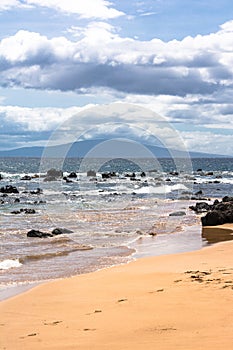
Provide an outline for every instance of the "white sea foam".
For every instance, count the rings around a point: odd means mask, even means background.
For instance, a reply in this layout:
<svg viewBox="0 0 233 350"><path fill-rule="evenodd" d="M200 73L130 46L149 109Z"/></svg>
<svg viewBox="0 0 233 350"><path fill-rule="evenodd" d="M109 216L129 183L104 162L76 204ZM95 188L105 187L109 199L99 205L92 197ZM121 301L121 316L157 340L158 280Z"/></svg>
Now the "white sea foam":
<svg viewBox="0 0 233 350"><path fill-rule="evenodd" d="M181 184L176 184L171 186L167 185L155 187L153 186L141 187L140 189L136 189L135 192L139 194L150 194L148 193L158 194L169 193L173 191L180 190L187 190L189 189L185 186Z"/></svg>
<svg viewBox="0 0 233 350"><path fill-rule="evenodd" d="M20 267L22 265L19 261L18 259L7 259L0 262L0 270L5 270L13 268Z"/></svg>

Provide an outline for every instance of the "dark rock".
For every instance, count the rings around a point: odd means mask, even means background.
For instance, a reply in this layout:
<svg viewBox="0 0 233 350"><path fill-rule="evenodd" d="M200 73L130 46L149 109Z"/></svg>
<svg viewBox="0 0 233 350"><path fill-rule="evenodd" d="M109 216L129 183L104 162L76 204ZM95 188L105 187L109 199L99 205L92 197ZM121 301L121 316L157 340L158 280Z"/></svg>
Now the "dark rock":
<svg viewBox="0 0 233 350"><path fill-rule="evenodd" d="M208 176L212 176L214 173L211 171L208 172L204 175Z"/></svg>
<svg viewBox="0 0 233 350"><path fill-rule="evenodd" d="M50 177L54 177L56 178L63 177L63 172L61 170L57 170L53 168L51 170L50 168L47 172L47 175L45 176Z"/></svg>
<svg viewBox="0 0 233 350"><path fill-rule="evenodd" d="M222 198L222 202L233 202L233 197L231 196L226 196Z"/></svg>
<svg viewBox="0 0 233 350"><path fill-rule="evenodd" d="M49 233L45 233L38 230L35 230L34 229L30 230L27 234L27 237L31 237L42 238L52 237L53 235Z"/></svg>
<svg viewBox="0 0 233 350"><path fill-rule="evenodd" d="M29 191L31 192L29 193L35 195L33 194L38 195L39 195L43 193L43 190L39 188L38 188L35 190Z"/></svg>
<svg viewBox="0 0 233 350"><path fill-rule="evenodd" d="M220 225L226 223L233 223L233 201L231 201L232 197L227 196L223 198L222 202L216 201L214 203L211 207L207 214L203 217L201 219L203 227L204 226L211 226Z"/></svg>
<svg viewBox="0 0 233 350"><path fill-rule="evenodd" d="M30 209L26 208L25 209L23 208L19 209L21 210L15 210L10 213L12 214L16 214L14 215L23 213L28 214L34 214L37 212L33 209L29 208Z"/></svg>
<svg viewBox="0 0 233 350"><path fill-rule="evenodd" d="M20 203L20 199L18 198L17 197L14 201L14 203Z"/></svg>
<svg viewBox="0 0 233 350"><path fill-rule="evenodd" d="M107 179L111 178L111 177L110 173L103 173L102 175L102 179Z"/></svg>
<svg viewBox="0 0 233 350"><path fill-rule="evenodd" d="M0 204L4 204L4 200L1 199L0 202Z"/></svg>
<svg viewBox="0 0 233 350"><path fill-rule="evenodd" d="M93 170L88 170L87 172L87 176L90 177L95 177L96 176L96 172Z"/></svg>
<svg viewBox="0 0 233 350"><path fill-rule="evenodd" d="M69 177L63 177L63 180L67 182L65 183L72 183L73 181L69 179L67 178Z"/></svg>
<svg viewBox="0 0 233 350"><path fill-rule="evenodd" d="M172 171L170 172L169 173L169 174L174 176L178 176L180 174L176 171Z"/></svg>
<svg viewBox="0 0 233 350"><path fill-rule="evenodd" d="M220 225L225 223L225 216L223 212L214 210L207 213L206 216L202 217L201 220L203 226L211 226Z"/></svg>
<svg viewBox="0 0 233 350"><path fill-rule="evenodd" d="M20 180L25 181L29 181L33 178L30 177L32 176L27 175L23 176Z"/></svg>
<svg viewBox="0 0 233 350"><path fill-rule="evenodd" d="M2 187L0 188L0 192L3 193L11 194L12 193L19 193L18 189L14 186L8 185L4 187Z"/></svg>
<svg viewBox="0 0 233 350"><path fill-rule="evenodd" d="M196 192L195 195L202 195L204 193L202 192L204 191L200 190Z"/></svg>
<svg viewBox="0 0 233 350"><path fill-rule="evenodd" d="M35 209L30 209L26 208L25 210L24 208L24 213L27 214L35 214L36 213Z"/></svg>
<svg viewBox="0 0 233 350"><path fill-rule="evenodd" d="M204 201L211 200L204 197L196 196L191 196L191 198L189 199L194 200L199 200L200 202L200 200Z"/></svg>
<svg viewBox="0 0 233 350"><path fill-rule="evenodd" d="M65 228L55 228L52 232L53 235L67 234L72 233L74 232L70 230Z"/></svg>
<svg viewBox="0 0 233 350"><path fill-rule="evenodd" d="M33 204L38 205L42 204L46 204L46 201L42 200L38 201L34 201Z"/></svg>
<svg viewBox="0 0 233 350"><path fill-rule="evenodd" d="M141 181L141 180L134 177L130 177L130 181Z"/></svg>
<svg viewBox="0 0 233 350"><path fill-rule="evenodd" d="M189 208L197 213L201 213L209 211L211 209L211 205L207 204L209 203L203 202L199 202L198 204L197 202L195 206L190 206Z"/></svg>
<svg viewBox="0 0 233 350"><path fill-rule="evenodd" d="M71 178L77 178L77 174L74 172L72 172L66 177Z"/></svg>
<svg viewBox="0 0 233 350"><path fill-rule="evenodd" d="M214 180L213 183L218 184L221 182L218 180Z"/></svg>
<svg viewBox="0 0 233 350"><path fill-rule="evenodd" d="M202 172L202 169L200 168L196 170L198 171L196 172Z"/></svg>
<svg viewBox="0 0 233 350"><path fill-rule="evenodd" d="M141 177L146 177L146 173L144 171L141 173Z"/></svg>
<svg viewBox="0 0 233 350"><path fill-rule="evenodd" d="M171 180L172 179L168 178L164 181L169 182L171 182Z"/></svg>
<svg viewBox="0 0 233 350"><path fill-rule="evenodd" d="M169 216L183 216L187 214L183 211L178 211L176 212L170 213Z"/></svg>
<svg viewBox="0 0 233 350"><path fill-rule="evenodd" d="M0 180L4 179L3 178L2 174L0 174Z"/></svg>

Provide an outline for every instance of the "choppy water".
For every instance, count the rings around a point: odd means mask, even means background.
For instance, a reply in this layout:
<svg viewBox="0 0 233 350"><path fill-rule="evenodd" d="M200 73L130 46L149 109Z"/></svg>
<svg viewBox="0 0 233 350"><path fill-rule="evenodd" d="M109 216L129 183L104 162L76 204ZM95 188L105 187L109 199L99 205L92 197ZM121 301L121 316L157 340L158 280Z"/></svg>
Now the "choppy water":
<svg viewBox="0 0 233 350"><path fill-rule="evenodd" d="M56 181L44 182L45 173L41 172L40 159L17 158L0 159L0 172L3 178L0 182L0 187L8 185L16 186L20 193L0 195L0 237L1 241L0 274L0 286L19 284L77 274L128 261L136 256L157 255L199 249L204 243L201 237L200 218L188 209L192 197L197 191L202 191L201 197L212 199L232 195L233 181L233 159L194 159L191 170L181 164L178 170L173 161L166 159L159 160L159 166L155 169L154 164L148 159L137 161L125 161L121 159L108 161L91 159L83 167L81 159L67 159L62 166L63 176L68 176L70 172L77 172L77 178L72 178L69 184L61 178ZM71 229L73 233L41 239L27 237L27 232L33 228L45 232L50 232L57 227ZM13 214L11 212L26 208L35 209L36 214ZM115 176L105 179L101 178L103 172L116 172ZM187 215L175 217L168 215L175 211L184 211ZM96 176L87 176L86 170L98 169ZM57 161L50 160L49 168L56 167ZM33 177L29 182L21 179L26 175ZM38 187L42 190L39 195L34 192Z"/></svg>

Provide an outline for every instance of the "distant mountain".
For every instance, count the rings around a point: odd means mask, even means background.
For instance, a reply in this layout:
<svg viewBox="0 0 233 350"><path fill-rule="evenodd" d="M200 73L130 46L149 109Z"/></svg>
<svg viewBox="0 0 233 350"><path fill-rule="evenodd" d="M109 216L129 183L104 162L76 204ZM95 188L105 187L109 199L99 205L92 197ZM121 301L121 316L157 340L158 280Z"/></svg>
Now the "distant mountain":
<svg viewBox="0 0 233 350"><path fill-rule="evenodd" d="M136 143L138 142L133 142L121 140L105 140L99 139L97 140L90 140L80 141L70 144L66 144L55 146L45 147L26 147L4 151L0 151L0 157L22 157L41 158L43 155L47 157L56 158L66 157L67 158L82 158L86 156L93 158L142 158L149 158L155 156L158 158L172 158L176 157L178 158L187 157L187 153L173 149L170 153L166 148ZM214 154L195 152L189 152L190 158L230 158L230 156L226 156Z"/></svg>

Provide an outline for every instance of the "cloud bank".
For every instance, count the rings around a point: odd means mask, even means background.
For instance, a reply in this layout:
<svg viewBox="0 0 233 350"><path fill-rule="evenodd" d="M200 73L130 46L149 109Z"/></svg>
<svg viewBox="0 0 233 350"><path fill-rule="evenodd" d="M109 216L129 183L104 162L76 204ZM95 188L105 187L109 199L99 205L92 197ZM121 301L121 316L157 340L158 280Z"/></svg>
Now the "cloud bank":
<svg viewBox="0 0 233 350"><path fill-rule="evenodd" d="M23 2L19 0L0 0L0 11L4 11L14 9L42 7L68 14L75 14L82 18L87 18L110 19L116 18L120 16L124 15L124 13L113 8L111 2L104 0L84 0L86 1L80 0L71 1L63 0L24 0Z"/></svg>
<svg viewBox="0 0 233 350"><path fill-rule="evenodd" d="M90 23L84 31L78 32L79 38L73 42L64 37L58 37L50 39L37 33L20 30L13 36L2 39L0 43L0 66L1 72L0 77L2 86L20 86L25 88L46 89L66 91L74 90L80 93L84 93L93 88L106 88L125 93L152 95L161 95L184 96L191 94L211 94L226 88L233 88L233 55L232 51L233 43L233 20L221 26L219 32L204 36L187 37L181 41L173 40L169 42L164 42L158 39L154 39L150 41L141 41L130 38L120 37L113 27L106 23L98 22Z"/></svg>
<svg viewBox="0 0 233 350"><path fill-rule="evenodd" d="M100 96L107 94L114 100L120 100L127 103L133 103L150 108L156 112L166 116L168 121L177 125L188 147L201 151L204 147L207 152L233 154L233 104L232 100L233 88L233 21L229 21L220 26L218 32L166 42L156 38L144 41L122 36L120 30L103 20L120 17L125 14L114 9L110 2L98 0L98 11L93 12L88 0L84 3L79 1L73 2L50 0L46 1L28 0L23 2L15 0L2 0L0 4L0 10L5 11L14 8L40 6L91 19L85 27L71 26L63 36L51 38L36 32L21 30L10 36L3 38L0 42L0 87L31 89L47 91L75 92L79 95ZM54 108L23 108L3 105L0 109L2 141L4 132L8 131L11 138L11 146L18 146L15 134L27 135L32 134L31 140L36 139L35 132L44 137L61 122L79 110L79 108L62 109ZM192 131L184 130L179 126L187 123L194 126ZM88 127L88 121L83 121L83 127ZM1 104L5 102L0 96ZM93 134L89 137L98 137Z"/></svg>

